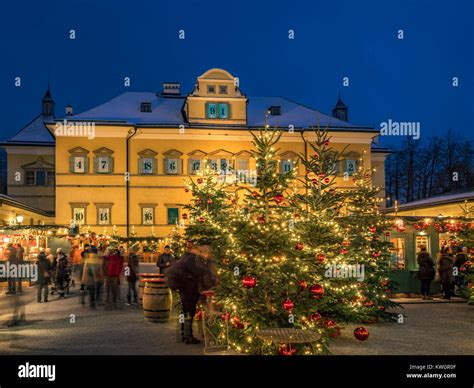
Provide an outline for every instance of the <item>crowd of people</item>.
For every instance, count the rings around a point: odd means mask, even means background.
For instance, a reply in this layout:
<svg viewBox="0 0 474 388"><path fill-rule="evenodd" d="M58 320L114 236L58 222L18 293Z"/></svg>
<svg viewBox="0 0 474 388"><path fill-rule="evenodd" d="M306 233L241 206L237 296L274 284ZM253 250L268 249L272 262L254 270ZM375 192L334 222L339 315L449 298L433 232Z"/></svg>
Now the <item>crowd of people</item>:
<svg viewBox="0 0 474 388"><path fill-rule="evenodd" d="M417 261L419 266L418 275L421 285L421 291L422 299L431 300L430 291L431 282L435 279L438 273L443 299L449 300L453 294L458 294L460 289L464 286L465 280L461 273L461 269L468 259L468 252L466 247L454 247L447 245L443 247L438 253L436 264L431 256L428 252L426 246L422 245L417 255Z"/></svg>

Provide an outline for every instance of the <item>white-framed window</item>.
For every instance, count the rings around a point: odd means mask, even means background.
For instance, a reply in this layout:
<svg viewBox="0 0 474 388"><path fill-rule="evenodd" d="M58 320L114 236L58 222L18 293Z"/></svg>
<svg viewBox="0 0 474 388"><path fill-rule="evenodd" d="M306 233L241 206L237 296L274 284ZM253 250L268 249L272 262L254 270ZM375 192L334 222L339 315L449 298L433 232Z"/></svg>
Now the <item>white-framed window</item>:
<svg viewBox="0 0 474 388"><path fill-rule="evenodd" d="M174 175L181 174L181 159L179 158L166 158L165 161L165 173L167 174Z"/></svg>
<svg viewBox="0 0 474 388"><path fill-rule="evenodd" d="M72 157L73 163L73 167L72 172L77 173L86 173L88 169L88 158L85 156L74 156Z"/></svg>
<svg viewBox="0 0 474 388"><path fill-rule="evenodd" d="M112 167L113 161L112 157L108 156L99 156L95 158L95 172L98 173L104 173L102 174L112 173Z"/></svg>
<svg viewBox="0 0 474 388"><path fill-rule="evenodd" d="M141 205L141 209L142 223L144 225L151 225L155 224L155 205L149 204L143 204L145 205Z"/></svg>
<svg viewBox="0 0 474 388"><path fill-rule="evenodd" d="M392 244L390 262L390 269L405 269L406 264L405 259L405 238L401 237L390 238L390 243Z"/></svg>
<svg viewBox="0 0 474 388"><path fill-rule="evenodd" d="M209 162L209 168L217 173L221 175L227 175L231 173L232 171L232 161L231 159L223 158L219 158L217 159L209 159L208 164Z"/></svg>
<svg viewBox="0 0 474 388"><path fill-rule="evenodd" d="M100 225L110 225L111 223L111 208L112 207L108 206L103 207L99 206L97 209L97 224Z"/></svg>
<svg viewBox="0 0 474 388"><path fill-rule="evenodd" d="M72 211L73 213L73 219L76 225L84 225L86 221L86 208L84 207L73 207Z"/></svg>
<svg viewBox="0 0 474 388"><path fill-rule="evenodd" d="M201 171L205 170L203 165L204 163L203 159L189 159L189 166L188 170L190 175L195 175Z"/></svg>
<svg viewBox="0 0 474 388"><path fill-rule="evenodd" d="M139 159L139 173L143 175L153 175L157 174L157 165L156 158L148 157L144 157Z"/></svg>

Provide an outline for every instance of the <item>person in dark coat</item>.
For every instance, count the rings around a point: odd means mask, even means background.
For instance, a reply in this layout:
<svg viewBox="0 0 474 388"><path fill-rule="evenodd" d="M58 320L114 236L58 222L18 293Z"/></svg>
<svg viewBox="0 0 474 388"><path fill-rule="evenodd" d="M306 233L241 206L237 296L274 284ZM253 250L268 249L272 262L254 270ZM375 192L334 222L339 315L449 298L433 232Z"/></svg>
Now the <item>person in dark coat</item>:
<svg viewBox="0 0 474 388"><path fill-rule="evenodd" d="M418 273L418 277L421 283L421 294L423 299L432 299L429 295L431 281L433 280L435 275L434 262L427 250L426 245L420 245L420 252L417 253L417 260L419 267Z"/></svg>
<svg viewBox="0 0 474 388"><path fill-rule="evenodd" d="M9 244L7 248L9 253L8 256L8 262L12 265L18 265L19 261L16 248L12 245L14 244ZM7 294L16 294L17 292L17 278L12 277L8 277L8 289Z"/></svg>
<svg viewBox="0 0 474 388"><path fill-rule="evenodd" d="M453 267L454 261L451 255L450 248L446 248L439 252L438 265L438 271L439 271L441 287L442 287L443 299L451 299L451 288L453 280Z"/></svg>
<svg viewBox="0 0 474 388"><path fill-rule="evenodd" d="M164 248L164 253L163 253L159 256L156 264L159 270L159 274L164 274L167 267L168 267L177 260L175 259L174 255L171 252L170 246L166 245Z"/></svg>
<svg viewBox="0 0 474 388"><path fill-rule="evenodd" d="M57 250L56 267L56 271L55 278L58 289L59 298L65 298L66 290L69 282L68 259L60 247Z"/></svg>
<svg viewBox="0 0 474 388"><path fill-rule="evenodd" d="M455 283L457 287L458 293L459 293L461 288L466 285L466 281L465 277L460 275L461 273L460 271L462 266L468 261L467 248L468 247L458 247L457 253L455 257L454 263L454 267L458 268L457 269L457 274L455 277Z"/></svg>
<svg viewBox="0 0 474 388"><path fill-rule="evenodd" d="M18 243L16 248L17 250L17 261L20 265L24 264L24 256L25 250L21 244L22 243ZM20 277L18 277L17 280L17 291L18 293L22 293L22 280L24 280Z"/></svg>
<svg viewBox="0 0 474 388"><path fill-rule="evenodd" d="M129 251L128 261L126 269L126 279L128 283L127 301L127 305L132 305L132 295L133 297L133 304L138 304L138 300L136 283L138 279L139 263L138 257L135 253L132 247Z"/></svg>
<svg viewBox="0 0 474 388"><path fill-rule="evenodd" d="M49 290L48 286L50 282L51 276L52 266L46 256L45 252L40 252L38 256L37 264L38 268L38 279L37 283L38 287L37 296L37 302L40 303L42 302L42 292L44 295L44 302L48 302L48 298Z"/></svg>
<svg viewBox="0 0 474 388"><path fill-rule="evenodd" d="M188 250L182 257L180 260L180 266L181 270L180 277L182 278L181 285L179 292L182 305L182 312L184 316L184 323L182 326L182 335L183 339L186 344L197 344L201 341L193 336L192 326L200 295L202 280L206 274L206 266L200 261L204 259L198 255L200 254L199 246L191 242L188 242Z"/></svg>

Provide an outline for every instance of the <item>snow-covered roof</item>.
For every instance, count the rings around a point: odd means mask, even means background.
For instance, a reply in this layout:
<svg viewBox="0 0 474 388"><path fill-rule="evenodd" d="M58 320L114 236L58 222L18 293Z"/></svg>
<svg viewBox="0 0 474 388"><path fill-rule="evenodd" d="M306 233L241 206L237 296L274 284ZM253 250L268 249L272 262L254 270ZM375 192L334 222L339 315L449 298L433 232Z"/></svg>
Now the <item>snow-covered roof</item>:
<svg viewBox="0 0 474 388"><path fill-rule="evenodd" d="M54 145L54 139L50 132L46 127L44 123L46 119L50 119L53 117L47 117L40 115L35 118L18 132L11 138L2 143L2 145L48 145L46 146Z"/></svg>
<svg viewBox="0 0 474 388"><path fill-rule="evenodd" d="M124 123L134 125L189 125L186 120L183 109L187 96L174 97L168 97L148 92L126 92L104 103L89 110L70 117L69 120L86 120L115 123ZM295 128L304 128L317 125L337 129L354 131L355 130L376 131L373 127L356 125L342 121L322 113L316 110L294 102L282 97L252 97L248 98L247 113L247 127L259 127L264 126L265 114L271 106L281 106L281 115L268 117L268 125L278 127L287 127L292 124ZM141 102L151 102L152 112L140 112L140 106ZM219 124L220 128L226 126Z"/></svg>
<svg viewBox="0 0 474 388"><path fill-rule="evenodd" d="M451 194L450 193L431 197L398 205L398 210L406 210L414 208L423 207L428 207L443 204L456 203L460 203L466 201L474 201L474 191ZM396 209L392 207L384 210L388 212Z"/></svg>

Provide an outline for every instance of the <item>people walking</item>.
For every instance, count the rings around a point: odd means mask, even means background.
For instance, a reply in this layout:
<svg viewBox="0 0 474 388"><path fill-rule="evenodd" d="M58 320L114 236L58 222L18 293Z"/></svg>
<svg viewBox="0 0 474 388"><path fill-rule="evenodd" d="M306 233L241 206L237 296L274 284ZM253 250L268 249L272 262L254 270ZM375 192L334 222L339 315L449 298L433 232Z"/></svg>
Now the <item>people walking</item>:
<svg viewBox="0 0 474 388"><path fill-rule="evenodd" d="M457 273L454 277L455 281L455 294L460 295L462 288L466 285L466 281L465 277L461 275L461 269L468 260L468 252L467 247L458 247L454 262L454 267L457 269Z"/></svg>
<svg viewBox="0 0 474 388"><path fill-rule="evenodd" d="M421 291L422 299L432 299L430 296L430 285L435 276L434 262L430 255L427 251L427 247L425 245L421 245L420 250L417 254L417 260L419 267L418 273L418 277L421 283Z"/></svg>
<svg viewBox="0 0 474 388"><path fill-rule="evenodd" d="M122 271L122 261L120 255L119 249L110 249L105 257L105 276L106 298L106 308L118 308L117 302L118 300L118 296L119 278Z"/></svg>
<svg viewBox="0 0 474 388"><path fill-rule="evenodd" d="M65 298L66 294L68 294L69 282L68 260L67 257L63 251L62 248L58 248L57 250L56 263L57 261L55 279L59 296L59 298Z"/></svg>
<svg viewBox="0 0 474 388"><path fill-rule="evenodd" d="M126 305L138 304L138 300L136 283L138 279L137 275L139 270L139 263L137 255L134 252L132 248L129 251L127 267L126 268L126 279L128 284L127 301ZM133 302L131 301L133 296Z"/></svg>
<svg viewBox="0 0 474 388"><path fill-rule="evenodd" d="M98 280L103 278L102 267L101 263L98 256L97 250L94 246L90 246L86 252L84 256L84 264L82 282L87 288L87 293L89 296L89 303L91 308L96 308L96 298L98 294L97 290Z"/></svg>
<svg viewBox="0 0 474 388"><path fill-rule="evenodd" d="M18 243L16 247L17 253L17 262L20 266L21 265L24 263L24 256L25 250L21 244L22 243ZM18 293L22 293L22 280L23 280L19 275L17 279L16 278L17 288L16 292Z"/></svg>
<svg viewBox="0 0 474 388"><path fill-rule="evenodd" d="M438 269L440 277L440 281L442 290L443 298L448 300L451 299L451 288L453 280L453 267L454 261L452 255L452 250L449 246L439 252L438 261Z"/></svg>
<svg viewBox="0 0 474 388"><path fill-rule="evenodd" d="M17 255L17 251L13 244L8 244L7 248L8 254L8 259L9 265L17 266L19 263L18 257ZM17 292L17 278L15 277L8 277L8 289L7 294L16 294Z"/></svg>
<svg viewBox="0 0 474 388"><path fill-rule="evenodd" d="M82 253L78 245L74 244L76 245L73 245L69 253L69 259L72 266L71 280L71 284L74 288L76 281L80 284L80 280L82 277L82 272L83 262Z"/></svg>
<svg viewBox="0 0 474 388"><path fill-rule="evenodd" d="M51 280L52 265L47 258L46 254L43 251L39 253L37 261L38 275L37 288L38 286L37 295L37 302L42 304L42 294L43 296L44 302L48 302L49 288L49 284Z"/></svg>
<svg viewBox="0 0 474 388"><path fill-rule="evenodd" d="M176 261L174 256L171 252L170 246L167 244L164 248L164 252L159 256L156 264L158 268L160 274L164 274L167 267L168 267L173 263Z"/></svg>

